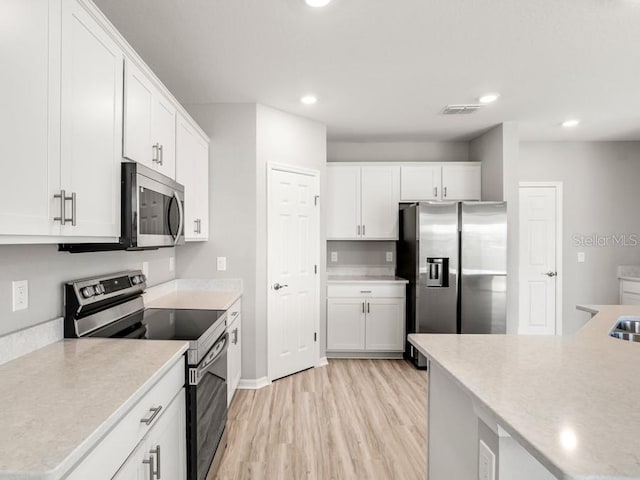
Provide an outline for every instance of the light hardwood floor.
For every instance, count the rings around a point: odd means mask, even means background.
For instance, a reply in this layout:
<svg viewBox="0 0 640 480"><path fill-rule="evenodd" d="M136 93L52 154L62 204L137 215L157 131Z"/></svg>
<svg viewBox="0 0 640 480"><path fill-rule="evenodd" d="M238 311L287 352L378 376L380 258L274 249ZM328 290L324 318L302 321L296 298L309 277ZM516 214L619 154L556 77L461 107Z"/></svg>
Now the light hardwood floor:
<svg viewBox="0 0 640 480"><path fill-rule="evenodd" d="M231 405L228 422L228 446L217 477L210 475L207 480L250 479L254 480L347 479L413 480L426 478L426 374L402 360L330 360L328 366L308 370L277 381L264 389L238 391Z"/></svg>

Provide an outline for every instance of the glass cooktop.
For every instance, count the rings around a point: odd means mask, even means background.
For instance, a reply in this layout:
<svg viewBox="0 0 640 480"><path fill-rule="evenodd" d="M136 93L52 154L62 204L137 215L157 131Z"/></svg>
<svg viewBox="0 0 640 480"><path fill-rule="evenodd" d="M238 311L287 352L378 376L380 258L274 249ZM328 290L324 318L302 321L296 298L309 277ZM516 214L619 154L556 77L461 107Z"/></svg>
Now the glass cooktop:
<svg viewBox="0 0 640 480"><path fill-rule="evenodd" d="M130 338L160 340L177 340L194 341L198 339L224 315L225 311L221 310L196 310L174 309L148 309L134 313L87 335L92 337L115 338Z"/></svg>

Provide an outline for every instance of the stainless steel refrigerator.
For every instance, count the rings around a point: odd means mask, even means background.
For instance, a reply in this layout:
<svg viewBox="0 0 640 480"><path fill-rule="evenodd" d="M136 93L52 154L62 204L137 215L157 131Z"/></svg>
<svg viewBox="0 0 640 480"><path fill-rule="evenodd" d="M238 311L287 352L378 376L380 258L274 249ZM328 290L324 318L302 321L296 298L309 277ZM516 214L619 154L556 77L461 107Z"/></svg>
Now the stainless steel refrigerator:
<svg viewBox="0 0 640 480"><path fill-rule="evenodd" d="M404 207L400 213L400 239L398 243L398 275L409 280L407 299L407 333L448 333L453 334L506 333L507 226L505 202L424 202ZM426 367L426 359L407 343L406 354L419 367Z"/></svg>

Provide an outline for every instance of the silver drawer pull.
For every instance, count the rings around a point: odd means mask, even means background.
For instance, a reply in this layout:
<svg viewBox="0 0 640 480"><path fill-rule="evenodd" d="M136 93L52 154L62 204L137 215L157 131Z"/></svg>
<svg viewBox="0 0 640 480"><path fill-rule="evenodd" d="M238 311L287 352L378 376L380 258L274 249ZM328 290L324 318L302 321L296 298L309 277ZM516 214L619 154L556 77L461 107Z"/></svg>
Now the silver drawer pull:
<svg viewBox="0 0 640 480"><path fill-rule="evenodd" d="M237 311L235 311L231 313L231 317L233 318L237 316L239 312Z"/></svg>
<svg viewBox="0 0 640 480"><path fill-rule="evenodd" d="M360 293L372 293L372 291L360 291Z"/></svg>
<svg viewBox="0 0 640 480"><path fill-rule="evenodd" d="M149 465L149 480L154 480L154 476L153 459L151 456L149 459L146 459L142 461L143 464L148 465Z"/></svg>
<svg viewBox="0 0 640 480"><path fill-rule="evenodd" d="M149 417L141 419L140 422L145 424L150 425L162 409L162 406L157 406L159 407L154 407L150 408L150 412L152 412L152 413Z"/></svg>
<svg viewBox="0 0 640 480"><path fill-rule="evenodd" d="M151 454L156 455L156 468L154 474L155 472L156 479L160 480L161 478L161 454L160 445L156 445L156 449L151 449L150 452Z"/></svg>

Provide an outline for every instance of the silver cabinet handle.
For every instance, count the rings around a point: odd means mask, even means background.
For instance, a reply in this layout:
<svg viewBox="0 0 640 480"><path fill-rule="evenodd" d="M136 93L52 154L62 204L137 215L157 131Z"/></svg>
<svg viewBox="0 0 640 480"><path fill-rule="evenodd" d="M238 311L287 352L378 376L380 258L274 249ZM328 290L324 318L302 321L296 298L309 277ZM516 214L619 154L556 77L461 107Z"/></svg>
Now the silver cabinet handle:
<svg viewBox="0 0 640 480"><path fill-rule="evenodd" d="M161 165L163 165L163 145L159 145L159 158L158 163Z"/></svg>
<svg viewBox="0 0 640 480"><path fill-rule="evenodd" d="M275 283L273 287L276 291L286 287L288 287L288 285L286 284L280 285L282 284L276 283Z"/></svg>
<svg viewBox="0 0 640 480"><path fill-rule="evenodd" d="M196 218L194 221L194 233L197 234L198 232L198 221Z"/></svg>
<svg viewBox="0 0 640 480"><path fill-rule="evenodd" d="M53 198L60 199L60 208L61 212L59 217L54 217L53 221L60 221L61 225L65 225L67 222L71 222L72 226L76 226L76 193L74 192L69 196L66 195L66 190L61 190L59 194L55 194ZM72 213L71 218L66 218L66 202L71 200L72 204Z"/></svg>
<svg viewBox="0 0 640 480"><path fill-rule="evenodd" d="M365 313L365 302L362 302L362 313Z"/></svg>
<svg viewBox="0 0 640 480"><path fill-rule="evenodd" d="M161 452L160 445L156 445L156 449L151 449L150 452L151 454L156 456L156 466L155 471L154 473L157 479L160 480L161 478ZM151 469L153 470L153 465L151 465Z"/></svg>
<svg viewBox="0 0 640 480"><path fill-rule="evenodd" d="M557 276L557 272L549 271L545 273L542 274L545 275L549 277L553 277Z"/></svg>
<svg viewBox="0 0 640 480"><path fill-rule="evenodd" d="M159 143L157 143L152 146L152 163L158 163L159 161Z"/></svg>
<svg viewBox="0 0 640 480"><path fill-rule="evenodd" d="M357 235L360 236L360 229L361 229L360 225L357 225Z"/></svg>
<svg viewBox="0 0 640 480"><path fill-rule="evenodd" d="M365 227L367 226L363 225L362 226L362 236L365 236Z"/></svg>
<svg viewBox="0 0 640 480"><path fill-rule="evenodd" d="M198 224L198 232L196 233L201 234L202 232L202 227L201 229L202 221L203 220L199 219L197 220Z"/></svg>
<svg viewBox="0 0 640 480"><path fill-rule="evenodd" d="M444 187L443 190L443 198L446 198L447 196L447 187Z"/></svg>
<svg viewBox="0 0 640 480"><path fill-rule="evenodd" d="M360 291L360 293L369 293L369 294L373 292L371 291Z"/></svg>
<svg viewBox="0 0 640 480"><path fill-rule="evenodd" d="M367 302L367 313L370 313L370 304L371 303Z"/></svg>
<svg viewBox="0 0 640 480"><path fill-rule="evenodd" d="M437 198L438 194L438 187L434 187L434 198Z"/></svg>
<svg viewBox="0 0 640 480"><path fill-rule="evenodd" d="M143 418L139 421L142 423L145 423L146 425L150 425L161 411L163 407L160 405L161 406L149 408L151 413L152 411L152 413L149 417Z"/></svg>
<svg viewBox="0 0 640 480"><path fill-rule="evenodd" d="M144 464L149 465L149 480L154 480L154 476L153 459L151 456L149 459L146 459L141 462Z"/></svg>
<svg viewBox="0 0 640 480"><path fill-rule="evenodd" d="M231 313L231 317L233 318L237 316L239 312L237 311L235 311Z"/></svg>
<svg viewBox="0 0 640 480"><path fill-rule="evenodd" d="M233 344L237 344L238 342L238 328L235 328L233 331L234 337L232 342Z"/></svg>

